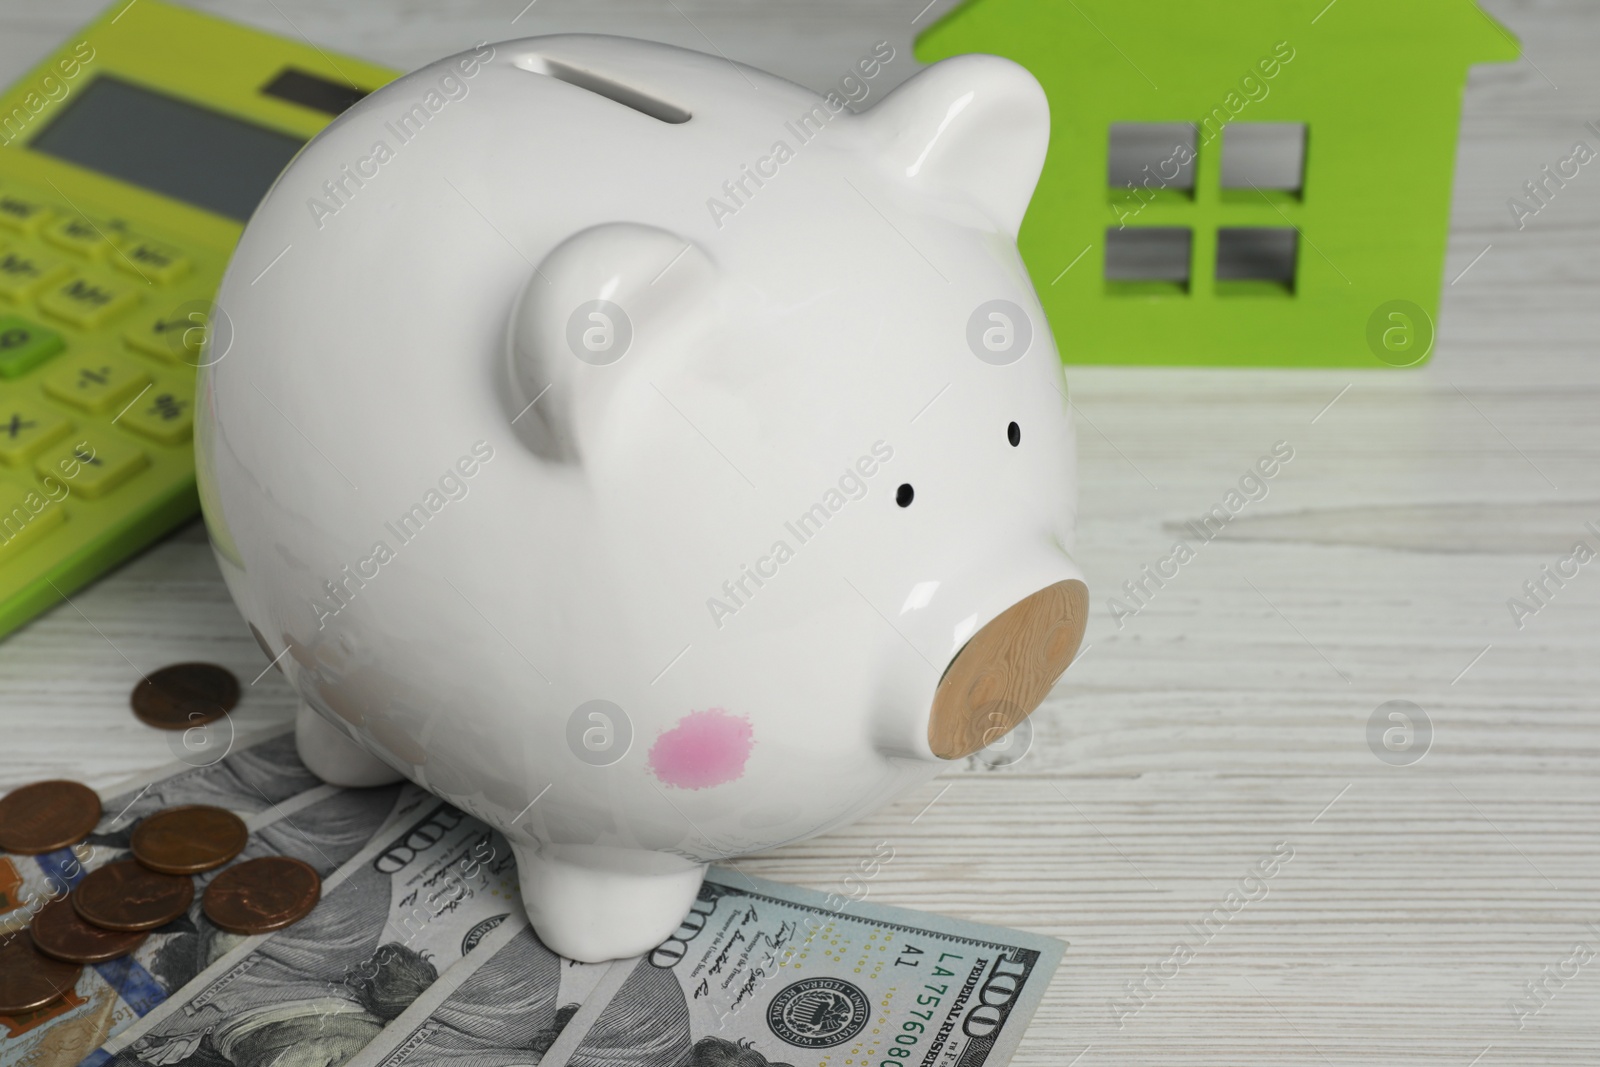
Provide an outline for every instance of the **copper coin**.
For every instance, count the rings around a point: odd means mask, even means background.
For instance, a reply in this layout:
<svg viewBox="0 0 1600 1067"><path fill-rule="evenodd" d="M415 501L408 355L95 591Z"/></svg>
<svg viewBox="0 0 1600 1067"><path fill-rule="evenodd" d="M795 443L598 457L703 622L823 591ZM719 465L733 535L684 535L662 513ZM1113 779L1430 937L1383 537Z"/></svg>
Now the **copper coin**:
<svg viewBox="0 0 1600 1067"><path fill-rule="evenodd" d="M138 823L131 836L131 847L134 857L145 866L155 871L176 875L195 874L221 866L239 854L248 840L248 831L243 821L233 813L217 807L196 805L167 809L145 817Z"/></svg>
<svg viewBox="0 0 1600 1067"><path fill-rule="evenodd" d="M194 888L190 878L151 871L134 860L123 860L103 866L83 879L69 897L80 916L94 925L117 931L142 931L157 928L184 914L193 900Z"/></svg>
<svg viewBox="0 0 1600 1067"><path fill-rule="evenodd" d="M41 854L72 845L82 840L95 828L102 814L100 798L94 791L80 783L64 780L50 780L19 787L0 799L0 848L19 854Z"/></svg>
<svg viewBox="0 0 1600 1067"><path fill-rule="evenodd" d="M130 700L135 715L146 724L162 729L179 730L201 725L219 719L237 704L241 687L233 674L220 666L202 663L185 663L166 667L151 673L134 687Z"/></svg>
<svg viewBox="0 0 1600 1067"><path fill-rule="evenodd" d="M58 960L82 964L102 963L127 955L144 942L148 935L141 932L109 931L85 922L68 899L60 899L47 904L36 913L30 927L35 946L39 951Z"/></svg>
<svg viewBox="0 0 1600 1067"><path fill-rule="evenodd" d="M43 1007L73 987L82 971L82 965L53 959L37 951L32 938L27 931L19 931L0 942L0 1014L13 1015Z"/></svg>
<svg viewBox="0 0 1600 1067"><path fill-rule="evenodd" d="M300 860L279 856L253 859L223 871L207 887L202 902L204 912L216 926L235 933L257 934L279 929L298 921L312 911L320 899L321 880L315 869Z"/></svg>

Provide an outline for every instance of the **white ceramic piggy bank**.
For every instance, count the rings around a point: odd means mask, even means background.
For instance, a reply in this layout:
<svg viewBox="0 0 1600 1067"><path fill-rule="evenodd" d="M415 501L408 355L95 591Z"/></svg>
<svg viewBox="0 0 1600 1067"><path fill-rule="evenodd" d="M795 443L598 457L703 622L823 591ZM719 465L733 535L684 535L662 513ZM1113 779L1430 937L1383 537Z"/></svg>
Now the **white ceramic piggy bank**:
<svg viewBox="0 0 1600 1067"><path fill-rule="evenodd" d="M919 73L862 114L769 74L694 52L618 38L558 35L490 45L414 72L357 104L296 157L249 223L218 297L233 337L209 342L197 443L206 516L233 598L304 700L297 731L303 760L328 781L356 786L407 777L500 830L514 852L527 911L550 948L588 962L642 952L669 936L693 902L706 862L789 843L854 819L1002 736L1040 703L1080 645L1088 596L1073 558L1075 441L1057 353L1014 242L1048 145L1047 101L1030 74L999 57L955 57ZM882 46L846 84L860 84L893 54Z"/></svg>

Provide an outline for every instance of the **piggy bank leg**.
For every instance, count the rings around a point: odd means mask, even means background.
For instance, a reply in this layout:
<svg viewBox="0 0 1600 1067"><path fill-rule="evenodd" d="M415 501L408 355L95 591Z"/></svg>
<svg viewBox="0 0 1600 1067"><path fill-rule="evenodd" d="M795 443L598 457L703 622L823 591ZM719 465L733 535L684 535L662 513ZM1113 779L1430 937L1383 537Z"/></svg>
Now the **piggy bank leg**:
<svg viewBox="0 0 1600 1067"><path fill-rule="evenodd" d="M340 787L366 787L390 784L401 780L404 776L352 741L308 705L302 704L297 714L295 734L298 754L302 762L323 781Z"/></svg>
<svg viewBox="0 0 1600 1067"><path fill-rule="evenodd" d="M656 947L676 931L697 896L706 866L663 853L604 846L513 844L525 907L538 936L547 947L565 957L591 963L640 955Z"/></svg>

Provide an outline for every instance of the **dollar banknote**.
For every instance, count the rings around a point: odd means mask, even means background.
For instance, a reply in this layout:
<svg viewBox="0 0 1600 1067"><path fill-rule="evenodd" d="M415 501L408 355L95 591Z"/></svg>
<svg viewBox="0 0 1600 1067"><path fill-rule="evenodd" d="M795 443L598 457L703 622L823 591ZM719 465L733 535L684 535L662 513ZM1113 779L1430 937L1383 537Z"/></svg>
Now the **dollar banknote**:
<svg viewBox="0 0 1600 1067"><path fill-rule="evenodd" d="M292 735L280 735L243 747L205 768L178 764L126 786L107 791L103 821L82 847L39 856L5 858L30 864L29 895L12 911L28 916L45 901L62 896L98 866L127 857L129 831L142 815L180 804L207 803L239 812L251 834L237 862L265 855L292 855L327 875L371 841L384 825L421 806L427 794L411 786L346 791L320 784L296 759ZM6 1038L0 1041L0 1067L69 1067L151 1011L241 939L212 925L202 911L203 890L220 870L195 876L195 899L185 915L156 930L130 956L85 968L73 989L43 1009L0 1019Z"/></svg>
<svg viewBox="0 0 1600 1067"><path fill-rule="evenodd" d="M508 918L468 957L451 968L345 1067L508 1067L539 1062L608 970L609 964L586 964L561 958L544 946L521 913Z"/></svg>
<svg viewBox="0 0 1600 1067"><path fill-rule="evenodd" d="M1048 937L863 902L851 902L813 891L752 878L732 870L712 869L679 931L647 955L614 964L546 1054L543 1062L571 1067L786 1067L850 1063L872 1067L974 1067L1007 1062L1064 953L1065 943ZM484 1059L486 1065L534 1061Z"/></svg>
<svg viewBox="0 0 1600 1067"><path fill-rule="evenodd" d="M177 994L114 1037L83 1062L90 1067L113 1062L124 1067L255 1065L335 1067L356 1054L503 921L523 917L514 860L505 841L482 823L431 797L414 822L396 822L325 881L321 900L308 916L283 930L248 938L209 966Z"/></svg>

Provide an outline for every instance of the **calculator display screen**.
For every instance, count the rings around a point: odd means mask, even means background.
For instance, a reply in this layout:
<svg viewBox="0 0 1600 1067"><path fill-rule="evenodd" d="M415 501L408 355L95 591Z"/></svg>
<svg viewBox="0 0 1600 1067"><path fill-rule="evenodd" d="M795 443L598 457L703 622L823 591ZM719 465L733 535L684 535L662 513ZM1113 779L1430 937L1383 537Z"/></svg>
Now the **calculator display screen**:
<svg viewBox="0 0 1600 1067"><path fill-rule="evenodd" d="M111 77L102 75L83 88L28 146L32 149L240 221L246 220L303 142L298 138Z"/></svg>

